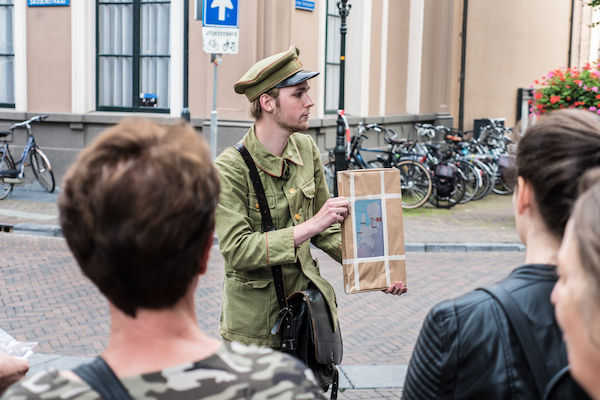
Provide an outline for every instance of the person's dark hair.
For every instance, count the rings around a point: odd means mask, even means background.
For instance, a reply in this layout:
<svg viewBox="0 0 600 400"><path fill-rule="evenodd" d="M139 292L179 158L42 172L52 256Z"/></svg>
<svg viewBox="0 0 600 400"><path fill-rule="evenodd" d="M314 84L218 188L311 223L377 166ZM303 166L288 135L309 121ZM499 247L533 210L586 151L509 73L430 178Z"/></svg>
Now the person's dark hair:
<svg viewBox="0 0 600 400"><path fill-rule="evenodd" d="M134 318L139 308L158 309L170 307L180 300L201 268L201 258L208 246L212 246L215 213L220 187L217 173L211 161L207 146L189 125L160 126L145 119L129 119L107 130L90 146L83 150L65 176L58 202L62 230L68 244L83 272L116 307Z"/></svg>
<svg viewBox="0 0 600 400"><path fill-rule="evenodd" d="M251 117L256 121L260 120L262 116L262 107L260 103L260 95L251 103L251 107L249 112ZM276 100L276 105L279 106L279 98L278 100L279 92L279 88L273 88L264 93L272 97Z"/></svg>
<svg viewBox="0 0 600 400"><path fill-rule="evenodd" d="M516 158L517 174L531 183L538 208L547 229L559 239L563 236L565 227L576 199L579 179L585 171L600 164L600 117L588 111L572 109L555 111L543 116L519 139Z"/></svg>

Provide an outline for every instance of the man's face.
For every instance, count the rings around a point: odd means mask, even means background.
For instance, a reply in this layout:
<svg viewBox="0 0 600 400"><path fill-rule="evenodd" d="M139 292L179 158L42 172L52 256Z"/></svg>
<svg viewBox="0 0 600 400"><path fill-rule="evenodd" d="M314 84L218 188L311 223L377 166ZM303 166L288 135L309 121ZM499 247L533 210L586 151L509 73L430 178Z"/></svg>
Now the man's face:
<svg viewBox="0 0 600 400"><path fill-rule="evenodd" d="M310 87L307 80L297 85L280 89L273 114L275 121L283 128L291 132L304 131L309 128L308 120L311 107L315 105L308 92Z"/></svg>

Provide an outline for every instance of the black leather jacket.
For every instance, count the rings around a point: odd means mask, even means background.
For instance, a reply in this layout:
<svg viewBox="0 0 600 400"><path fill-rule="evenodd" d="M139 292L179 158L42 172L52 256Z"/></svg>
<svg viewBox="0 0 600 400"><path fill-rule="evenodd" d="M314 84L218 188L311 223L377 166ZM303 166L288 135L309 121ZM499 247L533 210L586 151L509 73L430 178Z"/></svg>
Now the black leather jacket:
<svg viewBox="0 0 600 400"><path fill-rule="evenodd" d="M403 399L535 399L540 397L537 393L534 379L530 372L526 359L503 311L493 298L483 291L473 291L455 299L441 302L430 311L424 322L409 365L403 393ZM530 323L530 327L540 347L549 375L553 376L567 365L566 351L550 299L550 294L557 279L555 267L548 265L525 265L515 269L501 284L514 297ZM588 398L568 375L553 391L550 398L573 399Z"/></svg>

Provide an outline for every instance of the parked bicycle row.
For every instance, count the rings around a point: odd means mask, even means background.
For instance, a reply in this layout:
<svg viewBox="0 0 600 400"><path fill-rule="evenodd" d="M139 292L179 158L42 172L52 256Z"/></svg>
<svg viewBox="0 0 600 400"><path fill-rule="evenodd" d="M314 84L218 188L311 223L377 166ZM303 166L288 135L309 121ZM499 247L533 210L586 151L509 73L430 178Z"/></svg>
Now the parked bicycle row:
<svg viewBox="0 0 600 400"><path fill-rule="evenodd" d="M391 129L375 124L367 124L359 123L356 133L352 136L346 156L348 169L397 167L400 171L403 202L403 207L409 209L420 207L429 201L433 206L449 208L457 204L480 199L492 192L499 194L512 194L511 185L506 182L507 174L512 164L512 157L507 153L511 142L511 130L492 120L488 120L480 130L480 134L466 140L467 133L440 125L416 124L415 128L420 140L414 141L401 138ZM388 149L367 148L362 145L369 133L383 134ZM333 187L334 161L330 151L330 160L323 165L330 189ZM367 161L362 152L375 153L375 158Z"/></svg>

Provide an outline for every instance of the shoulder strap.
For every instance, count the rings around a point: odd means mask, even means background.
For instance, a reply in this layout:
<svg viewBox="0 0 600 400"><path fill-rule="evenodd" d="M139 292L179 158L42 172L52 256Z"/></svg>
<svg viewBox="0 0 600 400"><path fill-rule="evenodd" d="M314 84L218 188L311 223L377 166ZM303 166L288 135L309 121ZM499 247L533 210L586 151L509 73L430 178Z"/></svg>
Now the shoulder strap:
<svg viewBox="0 0 600 400"><path fill-rule="evenodd" d="M269 209L264 188L255 164L249 152L243 143L237 143L234 147L242 156L249 170L249 173L254 189L260 209L263 231L266 232L272 231L275 229ZM281 265L275 265L271 267L277 297L280 308L280 313L287 309L287 303L282 270Z"/></svg>
<svg viewBox="0 0 600 400"><path fill-rule="evenodd" d="M107 363L98 355L92 362L81 365L72 370L73 372L83 379L90 387L100 394L103 399L108 400L133 400L129 393Z"/></svg>
<svg viewBox="0 0 600 400"><path fill-rule="evenodd" d="M529 328L529 324L524 314L516 301L508 291L498 284L489 287L479 289L489 294L500 305L509 321L518 339L529 365L530 371L534 377L538 391L539 398L544 395L546 386L549 381L547 369L536 341Z"/></svg>

